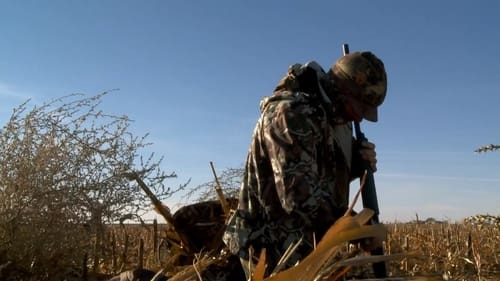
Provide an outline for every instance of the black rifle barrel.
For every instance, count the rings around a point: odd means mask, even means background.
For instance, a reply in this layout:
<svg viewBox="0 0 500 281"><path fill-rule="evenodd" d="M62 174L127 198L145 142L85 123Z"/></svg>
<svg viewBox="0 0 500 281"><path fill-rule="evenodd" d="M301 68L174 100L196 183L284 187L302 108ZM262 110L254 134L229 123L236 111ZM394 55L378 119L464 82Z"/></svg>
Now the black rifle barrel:
<svg viewBox="0 0 500 281"><path fill-rule="evenodd" d="M362 197L363 207L366 208L372 209L375 213L372 219L372 223L377 224L380 222L378 217L379 213L378 201L376 191L374 178L372 169L370 167L369 163L365 163L365 167L367 171L365 180L365 184L362 190ZM373 268L375 277L380 278L388 277L387 276L386 266L384 262L373 263ZM367 139L361 130L359 122L354 122L355 132L356 141L359 143L367 141ZM383 247L381 246L371 251L371 255L384 255ZM349 48L348 44L342 44L343 55L349 54Z"/></svg>
<svg viewBox="0 0 500 281"><path fill-rule="evenodd" d="M343 54L344 56L348 54L349 54L349 48L348 44L343 44L342 46Z"/></svg>

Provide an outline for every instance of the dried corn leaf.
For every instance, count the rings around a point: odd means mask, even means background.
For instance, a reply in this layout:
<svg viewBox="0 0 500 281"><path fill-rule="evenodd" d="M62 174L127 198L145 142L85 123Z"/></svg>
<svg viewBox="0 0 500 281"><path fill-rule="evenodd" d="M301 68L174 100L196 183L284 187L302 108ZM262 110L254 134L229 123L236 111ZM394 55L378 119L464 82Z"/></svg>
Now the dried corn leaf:
<svg viewBox="0 0 500 281"><path fill-rule="evenodd" d="M371 263L383 262L393 260L402 259L411 256L410 254L400 253L401 254L383 255L359 256L352 258L346 259L335 264L336 268L340 267L351 266L358 266Z"/></svg>
<svg viewBox="0 0 500 281"><path fill-rule="evenodd" d="M441 277L437 276L433 276L429 277L388 277L384 278L364 279L359 279L356 281L443 281L445 280Z"/></svg>
<svg viewBox="0 0 500 281"><path fill-rule="evenodd" d="M266 262L266 248L262 249L259 259L259 261L255 268L254 273L253 271L254 280L263 280L264 278Z"/></svg>
<svg viewBox="0 0 500 281"><path fill-rule="evenodd" d="M217 259L214 258L209 256L210 255L206 255L196 260L196 262L189 266L184 267L184 269L176 274L170 278L169 277L169 281L185 281L198 280L198 274L204 270L209 266L217 262Z"/></svg>
<svg viewBox="0 0 500 281"><path fill-rule="evenodd" d="M360 225L364 225L364 224L368 223L375 213L372 209L364 208L358 214L353 217Z"/></svg>
<svg viewBox="0 0 500 281"><path fill-rule="evenodd" d="M373 216L373 212L367 209L353 217L349 216L345 216L341 218L329 229L320 242L315 250L296 266L288 269L266 279L268 281L283 281L292 280L303 281L314 280L321 267L338 251L343 244L349 241L367 238L374 238L378 240L384 240L386 236L387 232L384 226L380 224L365 226L361 225L367 221ZM254 278L254 281L262 280Z"/></svg>

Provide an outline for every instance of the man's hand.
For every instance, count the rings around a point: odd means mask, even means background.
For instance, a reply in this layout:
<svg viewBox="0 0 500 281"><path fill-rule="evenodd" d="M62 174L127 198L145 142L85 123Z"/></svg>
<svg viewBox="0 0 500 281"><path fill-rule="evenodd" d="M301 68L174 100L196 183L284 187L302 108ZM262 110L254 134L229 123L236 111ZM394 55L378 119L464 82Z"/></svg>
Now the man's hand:
<svg viewBox="0 0 500 281"><path fill-rule="evenodd" d="M362 159L368 163L370 168L373 173L377 170L376 164L377 162L375 148L375 144L372 143L367 141L361 142L359 150L359 152L361 156Z"/></svg>

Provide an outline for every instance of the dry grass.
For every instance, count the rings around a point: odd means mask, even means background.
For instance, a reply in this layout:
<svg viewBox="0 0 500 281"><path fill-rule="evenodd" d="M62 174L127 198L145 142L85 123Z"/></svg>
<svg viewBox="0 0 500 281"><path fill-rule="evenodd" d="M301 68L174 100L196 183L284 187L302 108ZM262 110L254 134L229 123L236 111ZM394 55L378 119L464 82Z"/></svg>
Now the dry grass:
<svg viewBox="0 0 500 281"><path fill-rule="evenodd" d="M424 224L395 223L386 225L388 229L388 236L384 244L385 254L409 253L413 256L386 263L389 276L412 276L435 275L443 276L449 280L476 280L487 281L500 280L500 228L493 226L476 226L464 224ZM140 240L142 239L144 250L142 263L144 267L157 270L166 267L174 271L172 252L167 249L165 242L165 226L160 226L161 231L159 236L163 244L159 246L155 254L153 247L153 225L138 226L134 225L123 227L114 227L107 230L115 236L115 265L112 264L113 257L109 255L111 245L104 245L106 255L102 257L99 268L103 271L109 272L132 268L139 264L138 256ZM366 277L370 275L371 269L368 265L352 268L351 273ZM344 252L353 251L352 247L345 246ZM125 247L125 237L128 237L128 246ZM177 255L176 263L180 260Z"/></svg>
<svg viewBox="0 0 500 281"><path fill-rule="evenodd" d="M432 273L442 274L451 280L500 280L500 227L491 225L478 226L463 224L388 224L389 235L385 245L386 253L407 252L415 252L420 257L404 259L400 262L391 262L388 267L392 275L405 275L409 276Z"/></svg>
<svg viewBox="0 0 500 281"><path fill-rule="evenodd" d="M445 280L466 281L476 280L487 281L500 281L500 227L491 225L479 226L464 224L434 224L394 223L386 225L389 234L384 244L385 254L390 255L401 253L411 253L415 255L387 262L387 269L389 276L395 277L428 276L435 275L444 276ZM193 260L183 255L182 251L175 246L175 238L167 230L167 226L160 224L156 228L151 224L140 225L108 226L105 237L98 251L97 263L94 267L94 257L89 255L87 264L90 276L94 268L100 273L113 274L142 265L142 267L154 270L165 269L170 276L180 272L189 273L189 266L193 264ZM349 268L348 276L355 276L359 278L368 278L372 276L370 266L364 265ZM345 257L356 253L357 249L344 245L342 249ZM197 261L202 264L207 262L206 257L199 254ZM192 269L190 275L194 277Z"/></svg>

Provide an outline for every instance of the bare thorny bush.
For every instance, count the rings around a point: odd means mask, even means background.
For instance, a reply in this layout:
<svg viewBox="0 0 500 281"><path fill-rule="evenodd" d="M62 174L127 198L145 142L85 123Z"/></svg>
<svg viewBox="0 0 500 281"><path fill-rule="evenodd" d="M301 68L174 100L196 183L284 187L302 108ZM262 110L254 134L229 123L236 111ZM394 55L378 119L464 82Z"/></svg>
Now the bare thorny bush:
<svg viewBox="0 0 500 281"><path fill-rule="evenodd" d="M151 154L143 159L139 152L151 144L146 142L147 135L138 138L128 130L132 121L126 116L107 115L98 107L107 92L93 97L83 97L79 95L71 95L28 109L29 100L14 109L10 119L0 132L0 263L11 262L31 275L42 275L51 280L62 268L79 266L84 256L101 237L104 223L116 222L126 214L139 215L150 209L150 202L135 184L122 175L131 171L137 171L161 201L176 191L164 186L164 179L175 177L175 173L167 174L160 169L162 158L158 159Z"/></svg>
<svg viewBox="0 0 500 281"><path fill-rule="evenodd" d="M220 173L217 177L222 189L225 196L228 197L237 198L239 194L239 190L241 185L242 179L244 172L244 168L227 168ZM185 196L186 199L191 199L189 198L195 197L195 201L199 202L204 201L213 200L217 200L217 195L214 191L216 184L215 178L214 180L201 184L194 188L189 191Z"/></svg>
<svg viewBox="0 0 500 281"><path fill-rule="evenodd" d="M495 151L500 150L500 145L493 144L489 144L489 145L482 146L476 149L475 152L482 153L480 152L484 152Z"/></svg>

